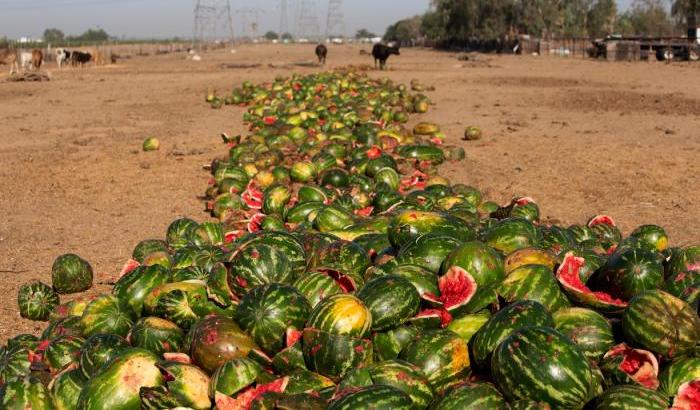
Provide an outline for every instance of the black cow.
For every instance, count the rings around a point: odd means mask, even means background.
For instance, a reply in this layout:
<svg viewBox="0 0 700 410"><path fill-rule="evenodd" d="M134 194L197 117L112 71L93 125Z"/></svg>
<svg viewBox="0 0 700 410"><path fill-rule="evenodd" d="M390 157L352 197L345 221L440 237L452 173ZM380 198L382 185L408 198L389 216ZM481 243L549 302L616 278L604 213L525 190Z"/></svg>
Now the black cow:
<svg viewBox="0 0 700 410"><path fill-rule="evenodd" d="M70 56L72 64L72 65L76 66L78 65L83 66L83 65L88 63L92 60L92 56L90 53L78 51L72 51Z"/></svg>
<svg viewBox="0 0 700 410"><path fill-rule="evenodd" d="M374 58L375 62L375 68L377 68L377 61L379 61L379 68L384 71L386 64L386 62L390 55L400 55L399 47L392 47L381 44L375 44L372 50L372 54Z"/></svg>
<svg viewBox="0 0 700 410"><path fill-rule="evenodd" d="M322 44L318 44L315 50L315 53L318 58L319 62L319 64L324 64L325 66L328 50L326 46Z"/></svg>

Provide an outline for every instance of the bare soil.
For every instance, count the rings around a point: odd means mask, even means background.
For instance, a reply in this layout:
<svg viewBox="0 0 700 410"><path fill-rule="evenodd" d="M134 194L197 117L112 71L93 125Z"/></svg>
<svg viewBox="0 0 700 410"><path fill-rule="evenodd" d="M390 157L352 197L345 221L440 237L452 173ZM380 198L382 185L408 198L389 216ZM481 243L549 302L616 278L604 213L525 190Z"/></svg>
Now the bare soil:
<svg viewBox="0 0 700 410"><path fill-rule="evenodd" d="M5 82L6 72L0 74L0 318L0 341L21 332L38 333L45 325L19 319L15 296L20 284L37 279L50 283L50 266L57 255L76 252L92 263L99 282L105 283L118 272L139 239L162 237L171 220L183 216L206 220L199 194L205 191L208 175L201 167L225 152L218 133L242 133L241 108L210 109L203 101L209 87L223 93L245 80L258 82L294 72L311 73L322 68L292 65L314 59L313 46L241 46L235 54L222 51L202 54L202 62L187 60L184 54L135 57L113 66L58 71L50 65L51 82L21 83ZM481 187L490 199L505 203L514 195L529 195L537 200L547 221L563 224L582 223L590 216L602 212L614 216L625 233L646 222L665 226L674 245L700 244L700 64L616 63L529 56L488 56L481 62L460 62L453 53L407 48L389 60L389 71L369 73L408 83L412 78L437 88L428 94L436 106L419 119L441 123L450 143L462 145L468 154L464 162L446 165L443 172L449 179ZM360 55L358 46L330 46L328 68L350 64L372 64L371 57ZM481 141L466 142L459 139L466 125L481 125L486 135ZM149 135L161 139L161 151L144 154L140 143ZM102 283L94 291L109 289Z"/></svg>

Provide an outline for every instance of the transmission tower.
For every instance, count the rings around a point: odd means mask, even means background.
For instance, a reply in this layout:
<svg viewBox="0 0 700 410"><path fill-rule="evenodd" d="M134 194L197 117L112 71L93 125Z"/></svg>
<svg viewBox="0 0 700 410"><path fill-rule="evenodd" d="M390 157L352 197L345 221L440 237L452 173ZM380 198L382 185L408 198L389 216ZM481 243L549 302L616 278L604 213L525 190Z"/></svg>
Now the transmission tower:
<svg viewBox="0 0 700 410"><path fill-rule="evenodd" d="M242 34L243 37L247 37L252 40L258 39L259 35L258 31L259 25L259 14L265 10L254 8L245 8L243 9L238 9L235 13L240 16L241 14L243 31Z"/></svg>
<svg viewBox="0 0 700 410"><path fill-rule="evenodd" d="M345 27L345 23L343 9L342 0L329 0L328 8L328 12L326 24L326 34L325 32L326 39L338 38L342 38L346 36Z"/></svg>
<svg viewBox="0 0 700 410"><path fill-rule="evenodd" d="M280 0L280 13L279 36L281 36L285 33L289 32L288 11L288 4L287 0Z"/></svg>
<svg viewBox="0 0 700 410"><path fill-rule="evenodd" d="M299 13L297 21L297 38L305 38L311 40L315 40L319 38L320 30L317 12L317 5L315 1L311 0L300 0L299 9Z"/></svg>
<svg viewBox="0 0 700 410"><path fill-rule="evenodd" d="M224 41L233 44L234 38L234 28L230 4L230 0L196 0L194 15L194 44L195 48L201 48L201 45L209 41Z"/></svg>

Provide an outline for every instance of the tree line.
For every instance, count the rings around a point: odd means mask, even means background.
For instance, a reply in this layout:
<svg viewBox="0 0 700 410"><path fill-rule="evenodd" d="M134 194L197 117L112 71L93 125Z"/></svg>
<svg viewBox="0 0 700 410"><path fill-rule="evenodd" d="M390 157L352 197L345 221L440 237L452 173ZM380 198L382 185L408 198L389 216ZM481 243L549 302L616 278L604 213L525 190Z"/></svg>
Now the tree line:
<svg viewBox="0 0 700 410"><path fill-rule="evenodd" d="M686 33L688 22L700 7L700 0L672 0L670 4L662 0L634 0L630 8L624 11L618 10L615 0L432 0L430 10L425 14L401 20L388 27L384 37L388 41L410 42L419 39L424 39L448 42L470 41L474 39L487 40L501 40L526 34L541 37L569 38L576 37L601 37L611 34L618 34L630 36L672 36Z"/></svg>

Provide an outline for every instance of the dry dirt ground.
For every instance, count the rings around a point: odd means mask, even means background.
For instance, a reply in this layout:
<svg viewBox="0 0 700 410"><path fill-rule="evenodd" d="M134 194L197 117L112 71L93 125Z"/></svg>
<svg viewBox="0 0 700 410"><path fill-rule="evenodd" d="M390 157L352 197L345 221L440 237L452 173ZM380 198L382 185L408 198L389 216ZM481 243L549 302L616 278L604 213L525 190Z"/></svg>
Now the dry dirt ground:
<svg viewBox="0 0 700 410"><path fill-rule="evenodd" d="M16 292L21 284L36 278L50 283L50 268L55 256L74 251L90 261L102 283L118 272L139 239L162 237L170 221L182 215L204 220L203 204L197 197L204 191L208 177L202 166L226 151L218 136L218 132L242 133L241 108L209 109L203 98L210 86L222 93L245 80L260 82L293 72L310 73L321 68L283 67L287 63L313 59L313 46L240 46L235 54L221 51L204 54L201 62L189 61L181 54L132 58L113 66L59 71L50 65L52 81L40 83L9 83L0 75L0 342L19 332L39 332L44 324L20 320L16 305ZM643 222L666 226L673 244L700 243L700 64L612 63L529 56L488 56L489 62L458 61L455 54L407 48L389 60L390 71L369 73L406 83L414 78L438 88L429 94L436 106L420 119L441 123L450 143L463 145L468 159L442 168L449 179L482 187L488 197L501 203L518 194L536 198L546 219L562 224L581 223L595 213L611 213L626 233ZM331 46L327 68L349 64L373 63L354 46ZM464 142L459 139L465 125L480 125L486 133L482 141ZM156 153L143 153L140 149L144 137L159 136L163 147ZM237 64L263 63L259 68L242 69L222 68L222 63Z"/></svg>

